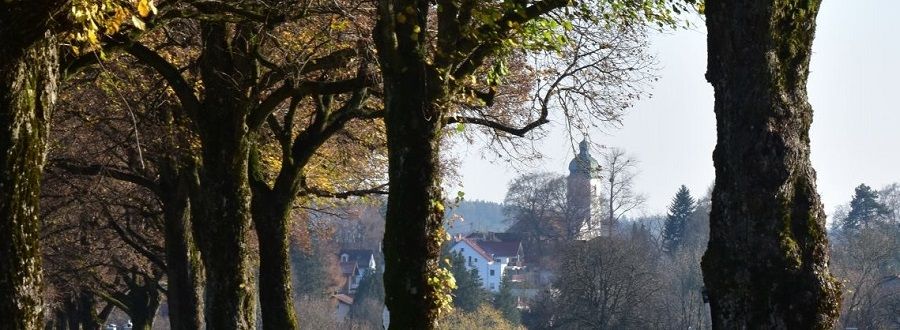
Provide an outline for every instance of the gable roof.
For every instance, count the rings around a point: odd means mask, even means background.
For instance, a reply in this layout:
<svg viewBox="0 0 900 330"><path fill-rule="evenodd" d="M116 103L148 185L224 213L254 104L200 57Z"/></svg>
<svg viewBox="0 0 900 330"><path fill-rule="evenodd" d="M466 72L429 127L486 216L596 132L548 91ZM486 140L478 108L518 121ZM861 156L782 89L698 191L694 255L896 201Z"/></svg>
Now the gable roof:
<svg viewBox="0 0 900 330"><path fill-rule="evenodd" d="M468 238L462 238L461 237L460 242L468 245L476 252L480 255L485 258L486 261L490 262L493 260L491 256L491 254L486 251L475 241Z"/></svg>
<svg viewBox="0 0 900 330"><path fill-rule="evenodd" d="M475 252L484 257L486 261L491 262L494 258L503 257L518 257L521 251L521 241L517 240L505 241L501 241L481 240L472 238L473 234L468 237L458 239L459 242L469 245Z"/></svg>
<svg viewBox="0 0 900 330"><path fill-rule="evenodd" d="M339 255L347 254L351 260L362 259L368 260L369 258L373 256L374 252L368 249L342 249L339 251Z"/></svg>
<svg viewBox="0 0 900 330"><path fill-rule="evenodd" d="M476 243L486 252L491 255L495 257L515 257L519 255L520 247L520 242L516 241L512 242L481 241Z"/></svg>
<svg viewBox="0 0 900 330"><path fill-rule="evenodd" d="M511 242L521 242L521 236L517 233L512 233L508 232L504 233L490 232L474 232L465 237L478 241L488 241Z"/></svg>
<svg viewBox="0 0 900 330"><path fill-rule="evenodd" d="M340 266L341 272L343 276L347 276L356 275L356 270L357 272L358 267L357 263L354 261L350 261L346 262L340 262Z"/></svg>
<svg viewBox="0 0 900 330"><path fill-rule="evenodd" d="M348 261L357 263L360 269L365 269L369 267L369 263L372 258L374 258L374 251L367 249L341 249L338 254L339 260L342 255L346 254L348 257Z"/></svg>

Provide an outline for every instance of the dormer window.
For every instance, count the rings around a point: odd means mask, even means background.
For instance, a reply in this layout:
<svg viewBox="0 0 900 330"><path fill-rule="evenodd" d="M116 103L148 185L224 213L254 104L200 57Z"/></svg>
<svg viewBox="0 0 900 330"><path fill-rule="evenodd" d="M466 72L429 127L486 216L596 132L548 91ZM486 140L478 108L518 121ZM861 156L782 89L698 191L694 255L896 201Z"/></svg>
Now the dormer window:
<svg viewBox="0 0 900 330"><path fill-rule="evenodd" d="M349 260L349 255L347 254L342 254L341 257L341 262L348 262Z"/></svg>

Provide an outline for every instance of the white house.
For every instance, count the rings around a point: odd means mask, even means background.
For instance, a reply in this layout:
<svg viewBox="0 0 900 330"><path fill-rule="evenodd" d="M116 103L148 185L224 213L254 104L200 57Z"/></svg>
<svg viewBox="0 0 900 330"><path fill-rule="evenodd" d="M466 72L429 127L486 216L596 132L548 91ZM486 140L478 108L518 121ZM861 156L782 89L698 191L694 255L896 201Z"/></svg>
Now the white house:
<svg viewBox="0 0 900 330"><path fill-rule="evenodd" d="M469 269L476 269L482 281L484 288L492 292L499 291L503 277L508 274L513 282L517 282L523 279L519 272L524 268L523 259L524 255L521 240L509 234L497 233L474 233L465 237L457 236L456 241L450 251L454 253L461 253Z"/></svg>

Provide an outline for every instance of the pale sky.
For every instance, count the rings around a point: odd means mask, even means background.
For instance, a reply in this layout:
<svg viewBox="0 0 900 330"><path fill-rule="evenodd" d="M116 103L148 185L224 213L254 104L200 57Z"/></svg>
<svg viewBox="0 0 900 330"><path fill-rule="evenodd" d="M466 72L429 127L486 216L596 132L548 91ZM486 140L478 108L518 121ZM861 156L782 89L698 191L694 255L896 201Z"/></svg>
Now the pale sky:
<svg viewBox="0 0 900 330"><path fill-rule="evenodd" d="M818 18L817 36L814 42L809 87L810 100L815 112L811 135L813 164L818 173L818 189L829 215L838 204L849 202L855 186L862 183L878 188L900 180L900 108L896 99L900 65L900 28L893 19L894 13L900 12L900 0L824 0ZM661 70L657 73L661 79L652 86L653 97L639 102L627 114L621 129L590 132L592 142L622 148L640 161L635 189L648 197L644 209L633 214L662 213L679 186L684 183L695 195L702 195L714 180L712 153L715 142L715 123L712 87L703 79L706 67L705 26L700 25L693 30L684 30L653 35L651 52L655 54ZM464 156L460 170L462 187L467 199L479 199L502 202L509 181L521 173L501 163L483 159L476 147L458 147L456 151ZM545 161L536 165L535 170L565 173L573 152L561 125L553 125L550 137L537 143L545 153ZM453 197L457 188L450 188Z"/></svg>

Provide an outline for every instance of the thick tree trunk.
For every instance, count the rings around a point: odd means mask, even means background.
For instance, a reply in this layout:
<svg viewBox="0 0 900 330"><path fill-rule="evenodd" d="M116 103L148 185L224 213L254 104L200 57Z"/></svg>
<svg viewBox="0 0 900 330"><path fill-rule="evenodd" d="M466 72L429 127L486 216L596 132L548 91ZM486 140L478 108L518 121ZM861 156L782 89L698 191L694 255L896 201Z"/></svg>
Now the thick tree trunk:
<svg viewBox="0 0 900 330"><path fill-rule="evenodd" d="M175 164L168 164L160 171L161 183L165 222L165 240L167 275L168 282L167 297L170 325L172 330L190 330L203 328L202 307L202 284L203 280L202 265L191 231L190 206L188 200L195 173L185 168L175 169Z"/></svg>
<svg viewBox="0 0 900 330"><path fill-rule="evenodd" d="M203 164L200 174L200 186L194 222L206 276L205 321L208 329L252 329L256 327L255 315L255 289L256 285L251 277L251 267L248 257L248 234L250 222L250 192L247 180L247 156L248 144L245 137L239 137L217 134L203 138ZM229 126L235 124L223 121L220 126Z"/></svg>
<svg viewBox="0 0 900 330"><path fill-rule="evenodd" d="M289 237L290 214L297 191L294 182L296 176L286 177L292 171L283 167L273 190L268 187L262 174L258 151L252 149L249 161L252 191L253 191L251 208L259 245L259 264L260 302L263 329L298 329L299 325L293 300ZM291 182L290 186L283 183Z"/></svg>
<svg viewBox="0 0 900 330"><path fill-rule="evenodd" d="M42 282L38 209L40 185L45 156L50 114L57 96L58 58L55 38L46 35L38 41L25 46L23 50L6 48L19 46L5 28L0 28L2 43L0 47L0 257L0 329L42 329ZM5 20L6 8L2 8L0 21Z"/></svg>
<svg viewBox="0 0 900 330"><path fill-rule="evenodd" d="M293 302L291 283L291 272L289 250L288 221L293 198L296 194L291 195L291 201L279 201L279 197L272 193L258 193L255 189L253 199L253 217L259 239L260 268L259 273L260 293L260 303L263 328L275 330L280 329L295 329L299 327Z"/></svg>
<svg viewBox="0 0 900 330"><path fill-rule="evenodd" d="M432 103L424 64L411 60L404 73L395 75L385 74L386 114L385 122L388 136L389 168L389 192L383 244L386 264L384 278L387 306L390 312L390 329L428 329L433 327L440 305L436 286L442 283L429 283L440 268L438 261L441 245L446 236L442 228L443 214L443 198L440 185L439 153L441 112Z"/></svg>
<svg viewBox="0 0 900 330"><path fill-rule="evenodd" d="M389 191L384 239L383 243L386 263L384 276L386 295L386 304L391 313L390 329L423 329L432 328L439 304L434 299L435 292L428 280L439 267L438 261L441 243L445 240L441 226L443 221L442 198L439 176L439 142L437 129L425 119L422 104L415 104L413 92L407 92L389 102L386 124L388 133L389 165ZM401 82L393 87L401 90L412 91L417 88Z"/></svg>
<svg viewBox="0 0 900 330"><path fill-rule="evenodd" d="M815 173L810 163L809 131L813 112L807 100L806 83L819 0L765 0L743 1L709 0L706 4L709 64L707 78L714 87L718 134L717 146L713 155L716 173L710 218L710 240L702 264L705 284L708 289L714 329L829 329L833 327L840 306L840 288L828 271L828 246L825 228L825 214L815 187Z"/></svg>
<svg viewBox="0 0 900 330"><path fill-rule="evenodd" d="M250 105L246 98L248 81L252 82L253 76L250 60L242 55L250 53L246 44L249 40L243 39L246 27L229 42L229 30L223 22L202 22L201 27L203 39L203 53L200 59L200 71L204 88L204 94L197 123L200 133L202 161L199 171L199 192L192 200L194 230L198 241L206 275L205 310L205 322L208 329L256 329L255 292L256 284L252 278L252 268L249 258L248 240L251 217L251 195L248 176L248 157L250 145L250 138L246 120Z"/></svg>
<svg viewBox="0 0 900 330"><path fill-rule="evenodd" d="M430 329L435 327L435 322L443 307L449 307L449 290L445 283L450 272L439 265L440 248L447 235L442 226L444 207L440 184L439 146L445 113L439 105L446 104L447 88L440 73L430 71L425 57L427 36L421 26L428 26L429 1L409 1L380 2L379 13L380 17L374 31L382 69L385 99L385 121L389 162L389 190L383 246L385 259L384 285L385 289L385 304L390 313L390 329ZM403 21L395 21L394 16L404 15Z"/></svg>

